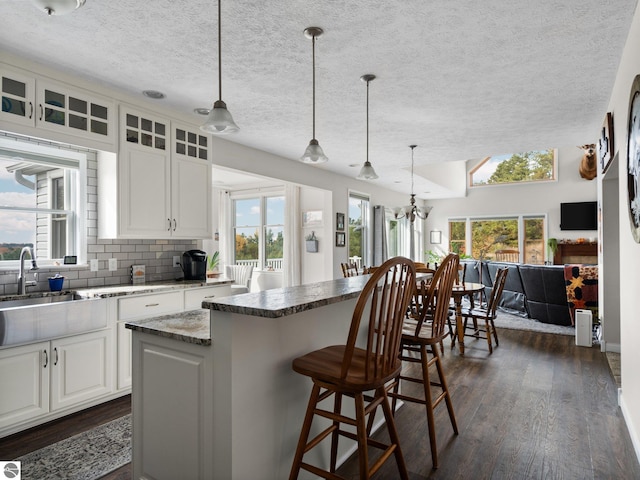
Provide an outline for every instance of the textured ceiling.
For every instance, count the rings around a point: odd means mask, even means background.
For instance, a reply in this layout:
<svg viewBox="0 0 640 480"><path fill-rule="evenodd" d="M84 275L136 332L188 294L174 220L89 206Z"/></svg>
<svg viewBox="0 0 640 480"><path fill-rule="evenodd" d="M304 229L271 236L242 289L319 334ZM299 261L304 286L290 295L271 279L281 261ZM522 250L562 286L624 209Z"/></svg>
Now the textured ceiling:
<svg viewBox="0 0 640 480"><path fill-rule="evenodd" d="M358 79L367 72L378 76L370 85L370 159L381 178L376 183L401 192L409 189L410 144L419 144L415 152L416 173L427 176L429 164L446 161L465 161L490 155L595 142L604 115L637 0L539 0L508 2L501 0L458 0L446 2L419 0L328 0L311 2L306 0L224 0L222 4L223 97L242 131L226 139L296 160L303 152L311 137L311 41L302 34L307 26L321 26L326 32L316 43L317 85L317 137L330 162L316 167L355 177L366 157L366 85ZM73 73L137 96L144 88L165 92L162 104L193 116L197 124L203 119L191 112L197 107L209 107L217 97L217 2L201 0L87 0L84 7L66 16L49 17L38 11L29 0L0 0L0 43L7 52ZM422 199L446 195L445 189L421 177L416 177L416 191Z"/></svg>

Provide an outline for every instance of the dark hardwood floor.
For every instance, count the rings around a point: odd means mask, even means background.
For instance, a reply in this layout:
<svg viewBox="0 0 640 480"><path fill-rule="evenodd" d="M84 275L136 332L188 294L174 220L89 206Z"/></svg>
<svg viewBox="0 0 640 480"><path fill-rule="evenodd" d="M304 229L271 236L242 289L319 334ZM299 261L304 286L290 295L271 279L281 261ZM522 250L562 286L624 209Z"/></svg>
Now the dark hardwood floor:
<svg viewBox="0 0 640 480"><path fill-rule="evenodd" d="M617 387L604 354L597 348L576 347L574 337L568 336L500 329L500 346L489 356L485 340L467 340L465 358L446 349L444 361L460 432L456 437L453 433L443 404L436 409L436 417L440 468L432 471L424 407L408 403L398 411L396 417L403 451L411 479L540 479L544 478L587 479L640 479L640 467L617 402ZM131 412L129 396L0 440L0 459L11 459ZM398 478L395 462L390 459L374 478L394 480ZM101 480L122 480L131 478L131 466L126 465ZM357 478L357 462L351 458L338 472L348 478Z"/></svg>

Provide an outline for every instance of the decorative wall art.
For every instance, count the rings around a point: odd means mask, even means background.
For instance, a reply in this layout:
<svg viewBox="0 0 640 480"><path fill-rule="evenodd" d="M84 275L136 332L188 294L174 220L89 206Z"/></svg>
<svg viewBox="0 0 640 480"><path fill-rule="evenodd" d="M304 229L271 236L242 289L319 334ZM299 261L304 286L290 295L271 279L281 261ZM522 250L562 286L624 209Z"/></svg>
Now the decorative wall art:
<svg viewBox="0 0 640 480"><path fill-rule="evenodd" d="M441 242L441 232L439 231L431 231L430 234L430 243L433 244L440 244Z"/></svg>
<svg viewBox="0 0 640 480"><path fill-rule="evenodd" d="M613 118L611 112L607 112L601 131L601 134L597 144L598 150L598 159L600 163L602 175L605 173L613 157L614 151L614 141Z"/></svg>
<svg viewBox="0 0 640 480"><path fill-rule="evenodd" d="M323 210L318 210L316 211L309 211L303 212L303 227L313 227L322 226L323 222Z"/></svg>
<svg viewBox="0 0 640 480"><path fill-rule="evenodd" d="M344 231L345 225L345 214L343 213L336 213L336 230L340 231Z"/></svg>
<svg viewBox="0 0 640 480"><path fill-rule="evenodd" d="M345 232L336 232L336 246L339 247L344 247L346 243L346 237Z"/></svg>
<svg viewBox="0 0 640 480"><path fill-rule="evenodd" d="M637 243L640 243L640 75L636 75L632 85L630 96L628 120L628 136L627 155L628 161L627 178L629 205L630 225L633 237Z"/></svg>

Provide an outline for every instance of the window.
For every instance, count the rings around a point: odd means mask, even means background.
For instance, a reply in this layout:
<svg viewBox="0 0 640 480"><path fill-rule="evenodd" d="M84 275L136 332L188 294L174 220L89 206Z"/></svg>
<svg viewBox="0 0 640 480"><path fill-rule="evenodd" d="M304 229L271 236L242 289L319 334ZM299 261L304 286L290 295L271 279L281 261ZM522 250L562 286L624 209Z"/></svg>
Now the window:
<svg viewBox="0 0 640 480"><path fill-rule="evenodd" d="M545 230L546 218L538 215L528 216L520 216L511 217L458 219L449 221L449 250L464 256L470 250L472 258L490 261L498 260L496 252L500 250L517 250L521 262L531 264L544 264L546 251L544 247L546 234ZM470 231L470 239L466 233Z"/></svg>
<svg viewBox="0 0 640 480"><path fill-rule="evenodd" d="M80 238L80 220L84 215L83 202L79 202L80 180L84 155L76 152L68 152L48 147L24 145L25 150L18 149L19 143L14 141L0 140L0 224L2 224L2 233L0 237L0 262L18 261L23 246L30 246L34 248L38 261L45 265L61 259L66 255L84 256L78 247L83 242ZM10 263L2 264L13 267Z"/></svg>
<svg viewBox="0 0 640 480"><path fill-rule="evenodd" d="M530 151L522 153L510 154L487 157L470 172L470 187L527 182L552 181L556 179L556 155L554 149Z"/></svg>
<svg viewBox="0 0 640 480"><path fill-rule="evenodd" d="M367 254L367 250L369 215L369 198L363 195L354 193L349 193L349 213L348 238L349 258L350 262L354 262L360 266L366 264Z"/></svg>
<svg viewBox="0 0 640 480"><path fill-rule="evenodd" d="M235 244L235 264L251 264L256 268L264 270L283 270L283 253L285 198L281 195L251 197L233 200L235 216L234 232Z"/></svg>

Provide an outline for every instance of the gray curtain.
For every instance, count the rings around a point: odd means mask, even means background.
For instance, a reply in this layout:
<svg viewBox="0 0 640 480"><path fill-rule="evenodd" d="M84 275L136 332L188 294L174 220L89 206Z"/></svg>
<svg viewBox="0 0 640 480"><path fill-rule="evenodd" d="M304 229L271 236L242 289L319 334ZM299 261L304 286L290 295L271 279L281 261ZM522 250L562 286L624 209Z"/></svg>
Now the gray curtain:
<svg viewBox="0 0 640 480"><path fill-rule="evenodd" d="M381 205L374 206L373 225L373 265L376 266L381 264L386 261L388 256L386 234L386 228L385 207Z"/></svg>

